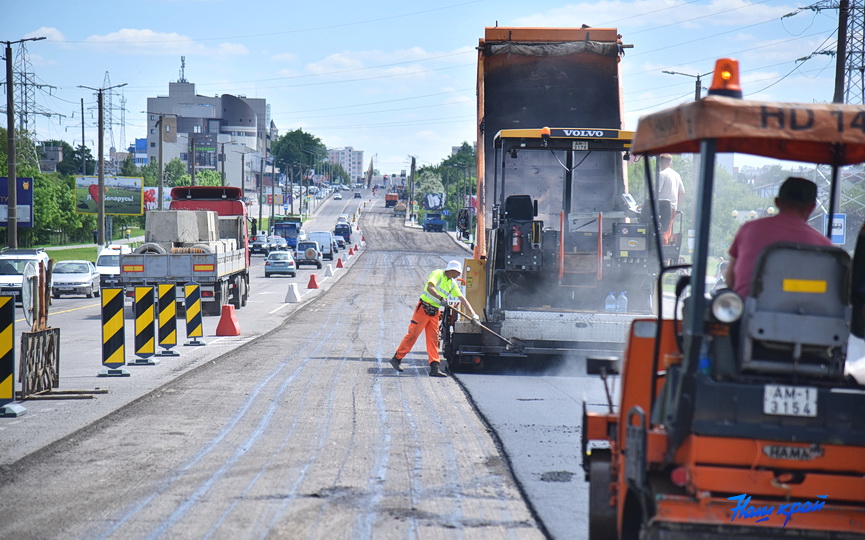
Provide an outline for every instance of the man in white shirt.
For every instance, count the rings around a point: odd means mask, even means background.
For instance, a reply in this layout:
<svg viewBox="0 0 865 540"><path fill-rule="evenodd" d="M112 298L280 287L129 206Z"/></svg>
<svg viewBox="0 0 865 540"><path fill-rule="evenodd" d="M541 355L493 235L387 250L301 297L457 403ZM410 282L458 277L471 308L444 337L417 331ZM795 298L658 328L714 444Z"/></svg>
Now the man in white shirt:
<svg viewBox="0 0 865 540"><path fill-rule="evenodd" d="M685 193L683 183L679 174L671 168L672 162L672 156L669 154L661 154L658 158L658 162L660 171L658 182L658 196L659 200L669 200L671 205L671 219L669 224L660 224L665 228L663 233L665 244L669 244L674 219L679 205L679 201L684 199Z"/></svg>

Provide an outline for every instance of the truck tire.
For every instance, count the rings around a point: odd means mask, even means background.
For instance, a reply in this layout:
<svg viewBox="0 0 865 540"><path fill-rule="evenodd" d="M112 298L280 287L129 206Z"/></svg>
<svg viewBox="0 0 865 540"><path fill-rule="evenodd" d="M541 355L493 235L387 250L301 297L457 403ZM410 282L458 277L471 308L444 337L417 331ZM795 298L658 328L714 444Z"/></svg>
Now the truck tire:
<svg viewBox="0 0 865 540"><path fill-rule="evenodd" d="M231 303L238 311L242 306L242 300L245 293L245 282L242 277L236 279L234 293L231 298Z"/></svg>
<svg viewBox="0 0 865 540"><path fill-rule="evenodd" d="M616 508L610 505L610 485L612 481L611 466L611 456L609 450L601 449L595 449L592 453L589 466L589 540L615 540L619 537L616 532L617 526Z"/></svg>
<svg viewBox="0 0 865 540"><path fill-rule="evenodd" d="M162 246L157 243L148 242L142 244L134 250L134 254L166 254L166 250Z"/></svg>
<svg viewBox="0 0 865 540"><path fill-rule="evenodd" d="M245 307L248 303L249 291L249 284L245 276L242 280L244 286L243 290L243 294L241 298L241 307Z"/></svg>

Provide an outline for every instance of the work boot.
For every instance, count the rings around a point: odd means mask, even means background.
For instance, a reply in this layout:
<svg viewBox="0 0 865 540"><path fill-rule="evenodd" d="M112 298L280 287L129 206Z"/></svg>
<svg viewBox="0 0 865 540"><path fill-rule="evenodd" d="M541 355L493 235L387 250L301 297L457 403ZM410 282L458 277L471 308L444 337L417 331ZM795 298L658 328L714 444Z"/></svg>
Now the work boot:
<svg viewBox="0 0 865 540"><path fill-rule="evenodd" d="M430 363L430 367L429 376L432 377L448 377L444 372L440 371L440 362L436 361Z"/></svg>
<svg viewBox="0 0 865 540"><path fill-rule="evenodd" d="M393 367L395 369L399 372L403 372L404 370L401 365L401 360L396 357L396 355L395 355L390 359L390 363Z"/></svg>

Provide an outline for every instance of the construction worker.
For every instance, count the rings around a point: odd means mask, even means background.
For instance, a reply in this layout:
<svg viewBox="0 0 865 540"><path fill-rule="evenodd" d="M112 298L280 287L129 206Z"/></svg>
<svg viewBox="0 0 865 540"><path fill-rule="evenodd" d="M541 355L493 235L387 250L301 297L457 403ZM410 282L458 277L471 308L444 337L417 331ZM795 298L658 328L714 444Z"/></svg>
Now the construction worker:
<svg viewBox="0 0 865 540"><path fill-rule="evenodd" d="M415 309L407 331L390 363L397 371L402 372L401 360L410 352L421 332L425 332L426 346L430 366L429 375L433 377L448 377L440 368L439 347L441 310L448 297L461 298L463 303L470 311L474 323L480 325L480 319L459 288L456 278L462 274L462 265L457 260L451 260L444 270L438 269L431 272Z"/></svg>
<svg viewBox="0 0 865 540"><path fill-rule="evenodd" d="M775 205L778 209L778 214L744 223L739 229L729 250L730 257L725 276L726 286L733 289L744 298L748 296L753 269L763 249L774 242L796 242L812 245L832 246L830 239L809 225L808 221L817 204L817 185L807 179L796 177L788 177L783 183L775 200Z"/></svg>

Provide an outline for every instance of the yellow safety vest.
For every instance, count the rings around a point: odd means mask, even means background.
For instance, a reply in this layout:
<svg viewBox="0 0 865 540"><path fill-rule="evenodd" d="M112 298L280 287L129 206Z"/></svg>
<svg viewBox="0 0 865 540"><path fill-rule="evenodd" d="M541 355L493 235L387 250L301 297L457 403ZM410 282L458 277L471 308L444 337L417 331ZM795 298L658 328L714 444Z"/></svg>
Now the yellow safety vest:
<svg viewBox="0 0 865 540"><path fill-rule="evenodd" d="M451 279L446 276L444 270L440 269L432 271L425 285L422 293L420 299L436 307L442 308L441 303L426 291L426 284L433 283L438 292L444 296L454 296L461 297L462 295L458 284L455 279Z"/></svg>

